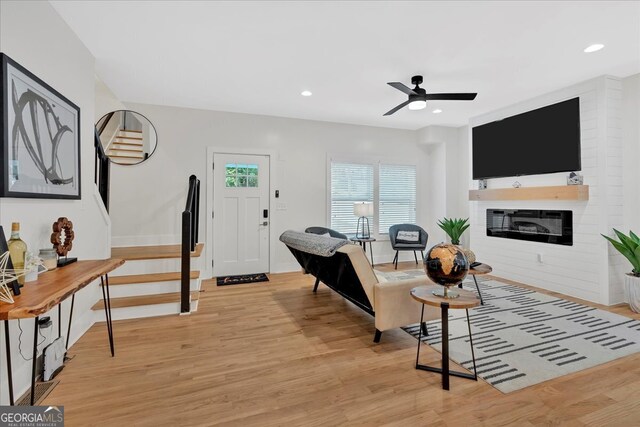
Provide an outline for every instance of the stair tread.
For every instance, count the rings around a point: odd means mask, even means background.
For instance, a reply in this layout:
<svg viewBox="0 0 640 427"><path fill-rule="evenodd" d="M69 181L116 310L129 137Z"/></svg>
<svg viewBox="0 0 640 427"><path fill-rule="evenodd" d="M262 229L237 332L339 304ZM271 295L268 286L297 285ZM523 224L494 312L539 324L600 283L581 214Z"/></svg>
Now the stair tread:
<svg viewBox="0 0 640 427"><path fill-rule="evenodd" d="M139 274L134 275L112 276L109 277L109 285L119 285L132 284L149 283L169 281L180 280L181 276L181 272L170 272L166 273ZM190 271L190 279L197 279L200 275L200 271Z"/></svg>
<svg viewBox="0 0 640 427"><path fill-rule="evenodd" d="M115 258L119 258L127 260L164 259L169 258L181 258L181 245L177 245L167 245L145 246L117 247L112 248L111 252L111 256ZM201 254L205 243L197 243L195 251L191 252L191 257L199 257Z"/></svg>
<svg viewBox="0 0 640 427"><path fill-rule="evenodd" d="M174 293L168 293L117 298L110 298L111 308L112 309L134 307L140 306L173 303L179 303L181 294L177 292ZM92 310L103 310L105 306L102 299L92 306ZM199 298L199 291L191 291L191 302L197 301Z"/></svg>
<svg viewBox="0 0 640 427"><path fill-rule="evenodd" d="M142 133L142 131L140 130L133 130L121 129L118 131L123 132L127 132L138 133Z"/></svg>
<svg viewBox="0 0 640 427"><path fill-rule="evenodd" d="M115 145L114 144L118 145L122 145L133 146L141 147L144 145L141 143L133 143L127 142L113 141L111 145Z"/></svg>
<svg viewBox="0 0 640 427"><path fill-rule="evenodd" d="M132 149L128 148L109 148L109 151L115 151L130 152L134 152L143 153L143 150Z"/></svg>
<svg viewBox="0 0 640 427"><path fill-rule="evenodd" d="M116 135L115 139L123 139L134 140L138 140L142 141L144 139L141 137L132 137L128 136Z"/></svg>
<svg viewBox="0 0 640 427"><path fill-rule="evenodd" d="M109 154L109 157L116 158L133 159L142 159L145 157L141 156L129 156L117 155Z"/></svg>

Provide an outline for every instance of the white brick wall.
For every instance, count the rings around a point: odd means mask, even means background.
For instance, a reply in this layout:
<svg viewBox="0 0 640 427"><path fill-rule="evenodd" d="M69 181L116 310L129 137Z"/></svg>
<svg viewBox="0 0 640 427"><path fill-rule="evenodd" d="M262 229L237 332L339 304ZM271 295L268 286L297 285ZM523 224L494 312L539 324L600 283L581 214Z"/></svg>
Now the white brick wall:
<svg viewBox="0 0 640 427"><path fill-rule="evenodd" d="M610 254L605 240L599 234L609 233L612 227L622 223L622 146L619 132L620 122L620 80L610 77L601 77L471 119L469 129L471 140L471 129L475 126L576 97L580 97L582 166L582 173L586 184L590 186L590 198L587 202L529 201L498 201L470 202L471 232L471 247L479 259L493 266L495 275L599 303L609 304L621 301L621 287L609 286L609 282L617 283L620 274L617 267L621 261L615 254ZM505 239L486 236L486 212L488 208L507 209L534 209L573 210L574 246L565 246ZM567 173L556 173L540 175L492 179L488 181L488 188L509 188L516 179L525 187L553 185L565 185ZM469 189L477 188L477 181L470 181ZM543 255L543 263L538 263L538 253Z"/></svg>

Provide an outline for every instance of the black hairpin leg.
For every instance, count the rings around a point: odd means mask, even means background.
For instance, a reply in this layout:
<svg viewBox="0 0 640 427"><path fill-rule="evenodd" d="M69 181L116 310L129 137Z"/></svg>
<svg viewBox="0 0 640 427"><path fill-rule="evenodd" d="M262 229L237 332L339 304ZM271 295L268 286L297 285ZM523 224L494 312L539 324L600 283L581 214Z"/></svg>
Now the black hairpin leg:
<svg viewBox="0 0 640 427"><path fill-rule="evenodd" d="M415 250L413 251L416 265L418 264L417 254Z"/></svg>
<svg viewBox="0 0 640 427"><path fill-rule="evenodd" d="M9 330L9 320L4 320L5 333L6 355L7 364L8 384L10 404L12 407L15 403L14 399L13 386L12 370L11 357L10 337Z"/></svg>
<svg viewBox="0 0 640 427"><path fill-rule="evenodd" d="M320 280L317 276L316 279L313 290L314 294L316 292L320 282Z"/></svg>
<svg viewBox="0 0 640 427"><path fill-rule="evenodd" d="M72 297L70 311L68 323L67 337L66 338L65 351L68 349L70 337L70 333L72 322L73 313L75 298L75 294L73 294Z"/></svg>
<svg viewBox="0 0 640 427"><path fill-rule="evenodd" d="M60 302L58 305L58 337L59 339L61 337L61 333L62 327L61 328L62 316L62 305Z"/></svg>
<svg viewBox="0 0 640 427"><path fill-rule="evenodd" d="M472 357L474 372L474 378L477 382L477 376L476 363L473 345L471 329L469 316L468 309L465 309L466 313L467 320L468 326L469 337L471 349Z"/></svg>
<svg viewBox="0 0 640 427"><path fill-rule="evenodd" d="M475 275L473 275L473 277L478 294L481 302L481 305L485 305L484 304L481 292L479 288L479 286Z"/></svg>
<svg viewBox="0 0 640 427"><path fill-rule="evenodd" d="M115 354L114 347L113 334L112 323L111 310L109 288L108 279L108 275L105 274L104 276L101 276L101 281L104 307L108 333L111 353L113 358Z"/></svg>
<svg viewBox="0 0 640 427"><path fill-rule="evenodd" d="M421 252L421 257L424 262L424 254L423 250L419 251Z"/></svg>
<svg viewBox="0 0 640 427"><path fill-rule="evenodd" d="M416 369L420 369L418 368L422 365L419 365L419 358L421 341L422 333L422 327L419 329L418 346L416 358ZM420 324L423 325L424 309L424 305L423 303L421 310L421 317Z"/></svg>
<svg viewBox="0 0 640 427"><path fill-rule="evenodd" d="M374 260L373 255L372 242L369 242L370 250L370 254L372 268L374 265ZM365 245L366 247L366 242Z"/></svg>
<svg viewBox="0 0 640 427"><path fill-rule="evenodd" d="M381 338L382 331L376 329L373 342L375 343L379 343Z"/></svg>
<svg viewBox="0 0 640 427"><path fill-rule="evenodd" d="M429 336L428 329L426 322L421 322L421 324L422 334L423 332L425 336Z"/></svg>
<svg viewBox="0 0 640 427"><path fill-rule="evenodd" d="M397 271L398 260L399 256L399 252L397 250L396 253L394 260L395 268Z"/></svg>
<svg viewBox="0 0 640 427"><path fill-rule="evenodd" d="M38 336L39 316L36 316L34 320L34 334L33 341L32 364L31 391L30 392L30 405L33 406L35 402L35 392L37 357Z"/></svg>

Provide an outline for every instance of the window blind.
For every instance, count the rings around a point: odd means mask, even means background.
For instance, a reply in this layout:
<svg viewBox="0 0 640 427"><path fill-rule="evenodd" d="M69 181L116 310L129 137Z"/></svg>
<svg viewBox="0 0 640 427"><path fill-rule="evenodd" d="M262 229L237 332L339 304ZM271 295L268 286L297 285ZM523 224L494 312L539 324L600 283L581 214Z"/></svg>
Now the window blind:
<svg viewBox="0 0 640 427"><path fill-rule="evenodd" d="M331 221L330 228L340 232L353 234L356 232L357 218L353 212L355 202L373 202L374 192L374 169L373 165L365 164L331 162L331 206L330 211ZM373 218L369 218L372 229L373 227Z"/></svg>
<svg viewBox="0 0 640 427"><path fill-rule="evenodd" d="M379 175L379 234L387 234L390 226L403 223L410 223L415 224L416 220L416 167L411 165L390 165L380 164Z"/></svg>

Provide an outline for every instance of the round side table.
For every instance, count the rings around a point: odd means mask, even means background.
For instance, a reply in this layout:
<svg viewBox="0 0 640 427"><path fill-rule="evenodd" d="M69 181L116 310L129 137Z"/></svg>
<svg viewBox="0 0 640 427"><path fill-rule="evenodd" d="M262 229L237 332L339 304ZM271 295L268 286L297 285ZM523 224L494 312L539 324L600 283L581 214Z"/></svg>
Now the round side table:
<svg viewBox="0 0 640 427"><path fill-rule="evenodd" d="M370 251L371 263L372 267L375 266L374 263L373 255L372 242L374 242L377 240L374 238L359 238L355 237L350 239L352 241L357 243L361 245L366 255L367 250L366 248L366 244L369 243Z"/></svg>
<svg viewBox="0 0 640 427"><path fill-rule="evenodd" d="M443 287L436 285L415 287L411 291L411 296L416 300L422 304L421 321L421 325L423 321L424 311L424 305L436 306L441 308L441 321L442 363L440 368L419 364L419 359L422 331L420 327L416 360L416 369L439 373L442 374L442 388L449 391L449 375L470 379L477 381L477 375L476 366L468 309L481 305L474 293L464 290L456 290L460 297L454 298L445 298L434 295L433 292ZM449 342L448 319L448 310L451 309L465 309L467 319L473 364L474 369L473 374L463 372L453 371L449 369Z"/></svg>
<svg viewBox="0 0 640 427"><path fill-rule="evenodd" d="M492 267L483 263L481 264L469 269L468 274L472 276L480 299L481 305L484 305L484 303L481 292L479 288L478 283L476 277L478 275L486 275L492 273Z"/></svg>

